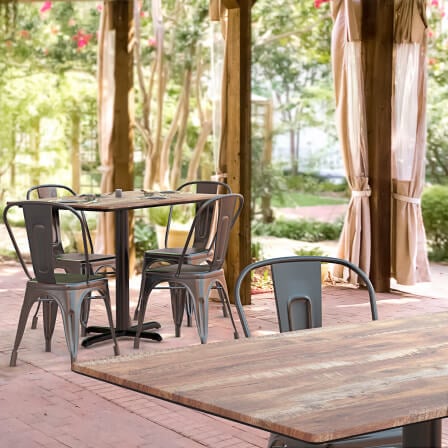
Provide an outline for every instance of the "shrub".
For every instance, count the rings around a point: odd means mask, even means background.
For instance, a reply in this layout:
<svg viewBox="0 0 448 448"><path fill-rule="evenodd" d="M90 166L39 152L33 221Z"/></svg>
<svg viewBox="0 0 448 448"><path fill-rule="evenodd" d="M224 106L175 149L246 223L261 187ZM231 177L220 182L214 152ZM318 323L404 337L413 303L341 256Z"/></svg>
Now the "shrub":
<svg viewBox="0 0 448 448"><path fill-rule="evenodd" d="M421 206L423 219L430 250L430 258L437 261L448 260L448 186L437 185L426 189L423 194Z"/></svg>
<svg viewBox="0 0 448 448"><path fill-rule="evenodd" d="M137 219L135 223L134 232L134 240L136 252L136 259L143 259L144 253L145 251L150 249L157 248L157 238L156 233L154 227L148 224L145 220L141 219Z"/></svg>
<svg viewBox="0 0 448 448"><path fill-rule="evenodd" d="M254 235L259 235L272 236L310 242L315 242L327 240L337 240L342 230L343 222L342 220L335 222L325 222L301 219L292 220L279 219L272 223L266 224L258 222L253 224L252 228Z"/></svg>
<svg viewBox="0 0 448 448"><path fill-rule="evenodd" d="M326 256L327 254L319 247L304 248L306 247L302 248L301 248L294 250L295 255L302 256Z"/></svg>
<svg viewBox="0 0 448 448"><path fill-rule="evenodd" d="M343 193L349 196L349 190L347 182L345 179L338 179L338 182L334 182L322 176L310 174L297 174L299 175L285 177L287 184L289 190L297 191L314 194L319 193Z"/></svg>

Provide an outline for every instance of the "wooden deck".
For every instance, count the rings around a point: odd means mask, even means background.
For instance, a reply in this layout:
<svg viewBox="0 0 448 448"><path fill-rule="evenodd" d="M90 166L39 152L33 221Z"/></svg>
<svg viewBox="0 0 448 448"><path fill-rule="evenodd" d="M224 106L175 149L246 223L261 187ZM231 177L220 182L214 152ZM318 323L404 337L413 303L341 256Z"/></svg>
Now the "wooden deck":
<svg viewBox="0 0 448 448"><path fill-rule="evenodd" d="M74 373L70 369L70 363L60 319L57 321L52 353L45 353L41 319L36 330L27 329L18 356L17 367L11 369L8 365L23 295L24 277L16 264L1 264L0 269L0 288L2 295L0 302L0 437L4 446L29 447L85 447L108 448L122 446L162 448L226 448L230 447L243 448L265 447L268 439L267 432L231 422L182 407ZM368 304L365 297L360 299L361 292L345 287L325 289L324 304L324 326L350 322L370 320ZM148 315L163 324L160 332L164 339L162 343L142 341L139 353L153 352L187 345L200 344L195 328L182 327L182 338L175 338L169 302L164 291L156 293ZM399 293L380 293L377 298L380 320L448 310L448 299L433 298ZM269 293L253 296L253 304L245 308L253 334L269 334L275 331L274 307ZM228 319L223 318L219 304L211 303L209 341L232 340L232 329ZM112 345L108 342L85 349L80 347L78 361L88 361L113 355ZM101 303L94 303L91 323L102 324L106 321ZM121 339L119 343L122 355L135 354L133 340ZM139 282L138 276L131 281L131 307L136 306ZM448 447L448 422L443 423L443 446Z"/></svg>

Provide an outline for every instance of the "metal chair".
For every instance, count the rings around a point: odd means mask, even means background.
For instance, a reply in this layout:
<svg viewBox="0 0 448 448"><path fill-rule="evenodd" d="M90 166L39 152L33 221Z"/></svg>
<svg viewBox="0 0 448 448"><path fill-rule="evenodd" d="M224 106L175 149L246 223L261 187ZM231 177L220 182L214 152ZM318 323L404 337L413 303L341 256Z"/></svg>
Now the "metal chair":
<svg viewBox="0 0 448 448"><path fill-rule="evenodd" d="M239 275L235 285L235 303L246 338L251 335L241 302L240 291L242 283L252 271L262 268L270 268L279 328L280 332L322 327L322 288L321 263L338 264L352 270L357 274L360 281L368 290L371 316L372 320L378 320L375 291L368 277L360 268L345 260L337 258L320 256L288 256L259 261L246 266ZM312 447L325 448L378 448L382 447L397 448L402 447L402 427L392 429L359 436L327 444L311 444L277 434L271 434L267 448L308 448Z"/></svg>
<svg viewBox="0 0 448 448"><path fill-rule="evenodd" d="M197 221L191 249L185 255L184 262L191 264L199 264L207 260L209 256L209 244L214 220L212 210L208 213L204 213L201 221ZM183 251L183 247L168 247L168 242L174 209L175 206L171 206L169 212L164 241L164 247L145 251L143 260L142 273L155 262L163 262L173 264L177 264ZM225 183L217 181L191 181L185 183L178 187L176 191L193 191L199 194L228 194L232 193L230 186ZM191 327L191 302L187 299L186 303L187 325ZM133 319L137 321L141 302L141 294L140 294ZM227 317L225 304L223 307L224 316ZM140 291L143 291L143 274L142 278ZM196 206L196 212L202 204L198 203Z"/></svg>
<svg viewBox="0 0 448 448"><path fill-rule="evenodd" d="M26 322L34 302L43 302L44 328L46 351L51 351L51 338L54 330L58 305L61 311L67 345L69 349L72 363L77 359L81 308L84 301L99 298L104 300L105 306L114 344L114 353L118 356L119 350L113 324L109 291L107 279L102 275L91 274L88 269L83 273L57 273L54 255L54 219L58 212L63 210L69 213L79 222L82 233L85 266L89 266L88 239L86 225L82 215L67 205L52 202L36 201L27 200L8 204L4 210L3 217L5 225L20 262L28 278L13 349L10 361L10 366L16 366L17 352L24 333ZM34 275L33 278L29 272L8 220L8 213L12 207L22 208L24 217Z"/></svg>
<svg viewBox="0 0 448 448"><path fill-rule="evenodd" d="M86 266L84 253L75 252L65 253L63 245L60 224L60 219L58 211L55 211L55 215L53 221L53 238L55 267L63 269L66 273L86 273L89 268L90 273L107 272L115 272L116 260L115 255L109 254L100 254L94 253L94 247L90 231L87 224L87 220L83 212L79 212L85 224L89 253L89 262ZM26 199L30 200L36 193L38 198L43 199L72 196L77 196L76 192L68 186L57 184L42 184L31 187L26 194ZM82 313L82 335L86 335L86 330L89 313L89 308L90 302L86 301L83 306ZM33 317L32 322L32 328L36 328L40 303Z"/></svg>
<svg viewBox="0 0 448 448"><path fill-rule="evenodd" d="M171 296L173 315L176 331L176 336L180 336L180 329L187 295L191 301L192 308L201 342L206 343L208 335L208 301L210 290L216 288L232 322L235 338L239 337L230 308L230 304L226 286L223 267L227 251L230 233L241 211L244 201L242 196L238 194L229 194L225 195L219 195L203 203L198 210L193 221L184 247L176 264L150 267L143 272L143 287L140 295L142 299L138 319L138 328L134 343L135 348L139 348L139 336L141 332L148 299L151 292L159 283L169 282L169 288L174 291ZM211 235L211 242L206 251L212 257L202 264L187 264L188 255L193 250L189 247L199 222L204 222L204 215L216 214L216 224Z"/></svg>

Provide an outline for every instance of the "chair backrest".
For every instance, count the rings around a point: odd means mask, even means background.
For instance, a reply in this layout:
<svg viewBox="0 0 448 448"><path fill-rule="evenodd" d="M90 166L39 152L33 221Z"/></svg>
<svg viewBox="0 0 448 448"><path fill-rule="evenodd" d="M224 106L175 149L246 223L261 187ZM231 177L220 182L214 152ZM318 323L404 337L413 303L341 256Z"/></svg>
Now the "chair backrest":
<svg viewBox="0 0 448 448"><path fill-rule="evenodd" d="M65 196L76 195L76 192L74 190L67 186L59 184L41 184L29 188L26 194L26 199L29 200L33 199L33 196L36 194L39 199L51 198Z"/></svg>
<svg viewBox="0 0 448 448"><path fill-rule="evenodd" d="M42 199L71 196L75 196L78 194L71 188L61 184L41 184L29 188L26 194L26 199L30 200L37 195L37 198ZM62 254L64 251L62 240L59 212L55 209L55 215L53 221L53 230L54 246L53 251L55 256ZM90 252L93 253L93 243L84 212L79 212L83 220L84 220L87 231L87 239Z"/></svg>
<svg viewBox="0 0 448 448"><path fill-rule="evenodd" d="M28 277L31 278L16 240L14 236L13 231L8 219L8 212L13 207L20 207L23 211L24 218L34 275L38 282L56 284L55 268L55 261L53 249L54 243L53 233L54 221L54 217L62 210L72 214L79 222L82 233L85 258L85 262L88 263L87 236L85 223L80 213L67 205L41 201L34 201L28 200L8 204L3 213L4 222L19 259ZM89 274L87 270L86 279L88 281Z"/></svg>
<svg viewBox="0 0 448 448"><path fill-rule="evenodd" d="M368 291L372 320L377 320L378 316L374 289L367 275L357 266L344 259L321 256L291 256L268 259L253 263L245 267L241 272L235 285L235 301L241 321L245 329L246 337L250 334L241 303L240 291L242 283L248 274L254 270L270 266L279 327L280 332L310 328L322 326L322 288L321 267L322 263L342 265L352 270L358 275L360 280L366 287Z"/></svg>
<svg viewBox="0 0 448 448"><path fill-rule="evenodd" d="M210 271L217 270L223 267L227 251L231 231L237 220L241 212L244 202L243 196L239 194L233 194L219 195L206 201L200 206L194 218L179 261L178 272L179 274L184 263L184 258L190 249L190 242L194 235L198 220L200 221L212 214L216 214L216 225L213 226L210 246L206 248L210 254L210 258L207 264Z"/></svg>
<svg viewBox="0 0 448 448"><path fill-rule="evenodd" d="M201 220L197 220L192 246L195 249L200 251L205 250L210 241L210 236L212 232L215 217L213 212L214 206L207 212L203 213ZM199 194L230 194L232 191L229 185L223 182L217 181L199 180L184 183L177 188L177 191L192 191ZM168 240L174 207L173 205L170 209L165 236L165 247L168 247ZM195 212L196 215L203 202L198 202L195 207L196 208Z"/></svg>

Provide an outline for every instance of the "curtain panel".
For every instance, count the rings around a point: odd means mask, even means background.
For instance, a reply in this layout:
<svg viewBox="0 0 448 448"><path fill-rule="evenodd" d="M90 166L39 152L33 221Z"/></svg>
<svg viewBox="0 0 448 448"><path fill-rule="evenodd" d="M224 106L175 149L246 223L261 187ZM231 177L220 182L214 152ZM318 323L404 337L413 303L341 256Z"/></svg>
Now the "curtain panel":
<svg viewBox="0 0 448 448"><path fill-rule="evenodd" d="M410 285L420 282L430 281L430 272L426 249L426 239L421 210L420 201L424 185L425 175L426 129L426 86L427 70L426 55L427 51L425 5L425 0L395 0L394 43L394 61L392 111L392 222L391 274L399 284Z"/></svg>
<svg viewBox="0 0 448 448"><path fill-rule="evenodd" d="M368 157L365 104L361 52L361 0L334 0L332 8L332 12L334 23L332 34L332 63L336 103L336 121L339 139L348 183L352 193L337 251L337 256L346 259L359 267L369 275L370 269L371 243L370 220L370 206L369 202L370 190L368 175ZM338 277L357 284L357 276L343 268L335 266L333 273Z"/></svg>

